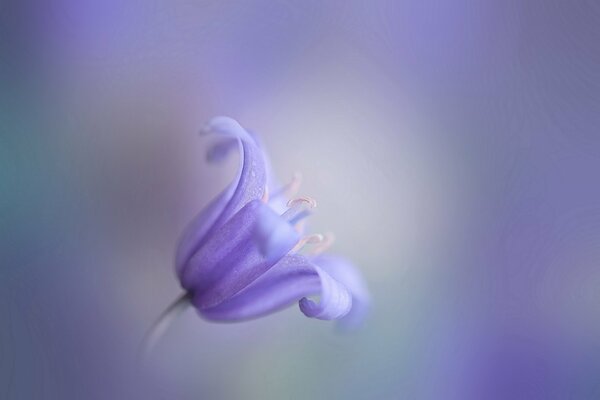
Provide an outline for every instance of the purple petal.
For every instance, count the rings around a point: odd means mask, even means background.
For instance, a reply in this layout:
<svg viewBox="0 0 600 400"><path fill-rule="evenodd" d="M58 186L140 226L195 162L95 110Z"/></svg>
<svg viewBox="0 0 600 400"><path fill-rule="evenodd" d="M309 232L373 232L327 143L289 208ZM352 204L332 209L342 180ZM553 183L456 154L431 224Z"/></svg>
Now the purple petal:
<svg viewBox="0 0 600 400"><path fill-rule="evenodd" d="M282 187L281 183L273 171L269 155L264 145L260 140L260 137L252 131L247 132L253 137L259 148L263 150L267 183L267 187L269 192L269 199L268 203L274 211L281 215L287 208L287 203L290 199L281 192Z"/></svg>
<svg viewBox="0 0 600 400"><path fill-rule="evenodd" d="M176 252L176 263L175 261L177 275L181 279L187 262L199 246L201 246L207 233L214 225L223 210L223 204L227 202L226 198L230 198L235 186L230 186L227 190L223 191L188 224L179 241Z"/></svg>
<svg viewBox="0 0 600 400"><path fill-rule="evenodd" d="M300 309L306 316L319 319L326 320L338 319L343 317L351 310L352 304L352 297L346 287L331 277L328 273L317 267L314 267L320 279L321 285L320 301L316 302L306 297L302 298L299 303Z"/></svg>
<svg viewBox="0 0 600 400"><path fill-rule="evenodd" d="M350 309L352 305L351 297L346 288L305 257L297 254L286 256L267 272L235 296L214 307L200 310L201 314L207 319L219 321L240 321L259 317L279 310L289 306L297 301L301 301L301 309L307 316L322 319L334 319L343 317ZM318 304L306 298L313 295L320 295L321 299Z"/></svg>
<svg viewBox="0 0 600 400"><path fill-rule="evenodd" d="M266 185L266 175L264 155L252 138L235 120L227 117L216 117L210 121L205 129L206 133L213 133L223 136L224 140L219 142L209 150L208 157L210 161L221 160L236 143L240 153L240 167L232 183L198 215L194 219L188 226L181 237L176 254L176 271L181 280L187 263L194 253L203 246L209 237L246 204L253 200L262 198Z"/></svg>
<svg viewBox="0 0 600 400"><path fill-rule="evenodd" d="M281 186L273 171L273 170L269 154L264 144L260 139L260 136L251 130L247 130L248 134L252 137L254 141L257 145L263 152L263 156L265 165L265 169L267 181L267 186L270 193L272 193L277 190L277 188Z"/></svg>
<svg viewBox="0 0 600 400"><path fill-rule="evenodd" d="M360 325L364 319L368 311L370 303L370 295L363 277L357 269L348 261L339 257L328 255L321 255L311 260L337 281L343 284L350 292L352 296L352 309L346 316L339 321L339 326L342 328L352 329Z"/></svg>
<svg viewBox="0 0 600 400"><path fill-rule="evenodd" d="M238 142L235 138L225 138L215 143L207 152L206 158L208 162L213 163L222 162L220 161L224 160L233 149L237 148Z"/></svg>
<svg viewBox="0 0 600 400"><path fill-rule="evenodd" d="M191 257L181 277L182 286L193 294L193 304L200 309L213 306L234 295L263 274L292 249L299 239L299 235L289 223L276 214L265 204L257 199L249 203L210 236L202 247Z"/></svg>

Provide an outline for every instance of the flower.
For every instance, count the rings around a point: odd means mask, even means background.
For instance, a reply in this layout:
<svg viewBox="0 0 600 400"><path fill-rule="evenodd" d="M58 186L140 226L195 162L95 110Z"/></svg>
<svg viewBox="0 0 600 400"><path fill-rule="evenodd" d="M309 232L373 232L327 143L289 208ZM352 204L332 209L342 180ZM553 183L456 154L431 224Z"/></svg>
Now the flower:
<svg viewBox="0 0 600 400"><path fill-rule="evenodd" d="M270 314L299 301L300 310L308 317L326 320L341 319L343 326L353 326L359 323L366 312L369 296L361 275L348 261L333 256L321 254L332 242L332 235L304 234L304 222L316 205L313 199L306 197L288 199L298 188L301 179L297 174L288 185L277 187L266 156L255 135L248 132L233 119L226 117L216 117L209 122L204 132L220 138L208 151L207 157L210 162L216 162L225 158L230 151L237 149L240 155L240 165L233 182L192 221L180 239L176 255L176 274L190 301L204 319L216 321L242 321ZM312 247L312 252L305 253L306 247ZM308 296L319 296L318 302Z"/></svg>

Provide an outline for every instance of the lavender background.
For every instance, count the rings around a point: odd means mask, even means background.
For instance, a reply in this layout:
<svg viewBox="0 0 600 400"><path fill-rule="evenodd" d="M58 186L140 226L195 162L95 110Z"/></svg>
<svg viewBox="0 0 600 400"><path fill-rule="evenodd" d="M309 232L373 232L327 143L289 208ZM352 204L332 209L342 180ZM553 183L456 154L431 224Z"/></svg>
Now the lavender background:
<svg viewBox="0 0 600 400"><path fill-rule="evenodd" d="M600 3L593 1L375 1L371 2L265 1L4 1L0 10L0 399L208 398L213 399L599 399L600 392ZM375 300L371 316L362 330L346 336L335 333L332 324L307 319L294 307L279 314L243 324L210 324L188 311L163 340L147 372L136 369L133 358L140 339L159 312L180 292L172 268L176 239L188 220L228 182L236 159L220 169L203 162L208 140L195 134L210 116L228 114L262 135L281 180L300 170L305 178L302 193L319 199L319 212L312 220L314 230L334 230L338 239L334 250L351 258L363 269Z"/></svg>

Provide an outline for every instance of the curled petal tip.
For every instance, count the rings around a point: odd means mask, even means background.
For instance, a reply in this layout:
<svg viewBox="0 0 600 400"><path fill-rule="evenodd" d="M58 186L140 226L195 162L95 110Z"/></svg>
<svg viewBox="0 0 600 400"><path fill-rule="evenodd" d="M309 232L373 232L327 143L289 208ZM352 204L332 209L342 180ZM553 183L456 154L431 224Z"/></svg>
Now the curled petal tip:
<svg viewBox="0 0 600 400"><path fill-rule="evenodd" d="M332 277L326 272L318 267L314 267L320 279L321 286L320 301L316 302L306 297L302 298L299 303L300 309L306 316L317 319L328 320L339 319L347 315L350 311L352 307L352 296L346 287Z"/></svg>
<svg viewBox="0 0 600 400"><path fill-rule="evenodd" d="M344 331L350 331L360 327L365 319L370 309L371 297L364 279L361 273L349 262L342 258L329 255L320 255L313 258L314 262L334 279L345 286L352 296L352 308L345 317L338 322L338 328Z"/></svg>
<svg viewBox="0 0 600 400"><path fill-rule="evenodd" d="M211 119L204 127L201 132L205 134L213 133L226 135L241 138L245 138L249 136L245 129L234 119L229 117L223 116L219 116Z"/></svg>
<svg viewBox="0 0 600 400"><path fill-rule="evenodd" d="M321 299L319 303L306 297L301 299L299 302L299 306L302 313L311 318L326 320L336 320L345 317L350 311L352 307L352 298L347 293L340 293L340 297L332 300L328 300L326 304L320 304L324 301Z"/></svg>
<svg viewBox="0 0 600 400"><path fill-rule="evenodd" d="M208 121L199 131L199 135L207 135L213 133L217 130L219 126L226 126L227 124L232 125L238 122L228 117L224 117L220 116L221 117L215 117Z"/></svg>

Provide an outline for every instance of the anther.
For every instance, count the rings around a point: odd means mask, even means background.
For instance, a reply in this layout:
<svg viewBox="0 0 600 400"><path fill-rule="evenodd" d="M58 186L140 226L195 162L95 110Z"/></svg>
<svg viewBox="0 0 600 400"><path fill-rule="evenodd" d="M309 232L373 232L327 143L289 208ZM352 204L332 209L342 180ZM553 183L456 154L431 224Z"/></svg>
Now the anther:
<svg viewBox="0 0 600 400"><path fill-rule="evenodd" d="M290 224L295 225L302 220L311 214L311 210L317 206L316 202L313 198L307 197L299 197L289 201L287 205L289 208L282 214L282 218L286 219Z"/></svg>
<svg viewBox="0 0 600 400"><path fill-rule="evenodd" d="M273 192L272 197L276 198L280 196L284 196L285 198L289 198L296 195L300 188L302 181L302 175L296 171L292 176L291 180Z"/></svg>
<svg viewBox="0 0 600 400"><path fill-rule="evenodd" d="M318 255L322 253L331 247L335 241L335 237L333 233L329 232L328 232L323 235L324 239L315 246L310 252L311 255Z"/></svg>
<svg viewBox="0 0 600 400"><path fill-rule="evenodd" d="M292 252L296 252L299 251L307 245L310 244L318 244L322 243L325 239L323 235L321 234L310 234L312 235L308 235L301 238L296 245L292 250Z"/></svg>
<svg viewBox="0 0 600 400"><path fill-rule="evenodd" d="M317 204L316 200L310 197L306 196L302 196L290 200L287 204L288 207L293 207L297 205L302 203L306 204L311 207L309 208L314 208L318 205Z"/></svg>

